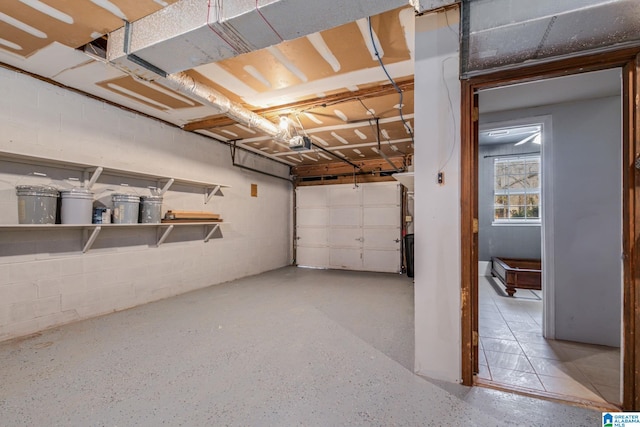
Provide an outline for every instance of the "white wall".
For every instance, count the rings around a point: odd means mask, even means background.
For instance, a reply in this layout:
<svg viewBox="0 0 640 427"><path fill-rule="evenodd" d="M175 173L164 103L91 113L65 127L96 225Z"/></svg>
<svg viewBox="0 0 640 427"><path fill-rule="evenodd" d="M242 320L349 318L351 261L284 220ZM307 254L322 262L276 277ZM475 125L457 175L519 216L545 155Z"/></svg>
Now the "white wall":
<svg viewBox="0 0 640 427"><path fill-rule="evenodd" d="M450 10L445 19L445 13L430 14L416 18L415 74L415 213L415 368L418 374L448 381L460 381L461 375L460 250L460 143L459 139L460 109L460 94L458 48L458 10ZM436 182L437 174L441 169L445 175L445 184L441 186Z"/></svg>
<svg viewBox="0 0 640 427"><path fill-rule="evenodd" d="M210 139L161 123L0 67L0 150L156 174L231 185L222 198L214 196L213 207L203 204L204 196L192 188L176 186L165 196L164 207L219 212L229 224L222 227L224 238L202 242L203 229L175 230L167 242L158 248L154 248L155 230L103 231L92 250L83 255L80 251L81 231L0 231L0 340L31 333L53 326L134 306L188 291L277 268L290 264L292 195L291 185L285 181L234 168L231 164L228 148ZM74 172L36 166L0 162L0 224L17 223L17 206L14 186L18 183L51 182L67 185L63 180ZM150 182L106 177L95 189L101 191L126 181L133 186L132 191L141 192ZM289 168L253 157L242 162L281 175L287 175ZM26 177L27 172L45 170L49 178ZM250 183L257 183L259 198L250 197Z"/></svg>
<svg viewBox="0 0 640 427"><path fill-rule="evenodd" d="M539 146L529 143L517 147L512 144L488 144L479 146L478 209L479 230L478 237L478 255L479 261L490 262L493 256L517 258L541 259L541 225L520 225L516 224L504 225L493 225L494 213L494 161L497 156L510 156L525 153L539 152Z"/></svg>
<svg viewBox="0 0 640 427"><path fill-rule="evenodd" d="M544 220L553 220L553 231L548 234L554 255L552 263L548 263L554 283L554 296L555 338L618 347L620 343L622 292L622 196L621 143L622 113L620 96L613 96L484 115L480 118L489 121L509 120L526 117L549 115L553 119L552 143L543 147L543 162L550 158L552 166L550 184L544 186L543 191L553 190L553 207L543 207ZM548 166L543 165L543 173L547 173ZM613 77L619 82L619 74Z"/></svg>
<svg viewBox="0 0 640 427"><path fill-rule="evenodd" d="M619 347L621 336L622 276L622 166L621 143L622 114L620 97L610 97L579 104L575 103L566 106L566 110L554 116L554 145L553 149L554 179L554 231L553 240L555 257L554 266L555 296L555 338L560 339Z"/></svg>

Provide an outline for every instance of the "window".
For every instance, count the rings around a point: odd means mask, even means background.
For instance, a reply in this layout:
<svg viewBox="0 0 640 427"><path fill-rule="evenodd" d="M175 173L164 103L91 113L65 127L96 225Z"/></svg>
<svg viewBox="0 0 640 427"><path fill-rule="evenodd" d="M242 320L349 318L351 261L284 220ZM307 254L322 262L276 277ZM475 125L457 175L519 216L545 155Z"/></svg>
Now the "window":
<svg viewBox="0 0 640 427"><path fill-rule="evenodd" d="M495 158L494 163L494 224L506 223L507 224L540 223L540 156L536 155L530 156L505 157Z"/></svg>

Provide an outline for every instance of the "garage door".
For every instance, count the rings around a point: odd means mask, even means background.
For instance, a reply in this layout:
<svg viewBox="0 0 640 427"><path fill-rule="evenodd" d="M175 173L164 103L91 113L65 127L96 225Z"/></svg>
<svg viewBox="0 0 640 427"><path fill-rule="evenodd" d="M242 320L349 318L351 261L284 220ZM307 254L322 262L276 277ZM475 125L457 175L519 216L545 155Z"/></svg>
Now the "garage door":
<svg viewBox="0 0 640 427"><path fill-rule="evenodd" d="M382 183L367 183L356 186L350 184L325 186L299 187L296 191L296 200L297 235L296 244L297 264L301 266L396 273L401 271L401 198L400 185L396 181Z"/></svg>

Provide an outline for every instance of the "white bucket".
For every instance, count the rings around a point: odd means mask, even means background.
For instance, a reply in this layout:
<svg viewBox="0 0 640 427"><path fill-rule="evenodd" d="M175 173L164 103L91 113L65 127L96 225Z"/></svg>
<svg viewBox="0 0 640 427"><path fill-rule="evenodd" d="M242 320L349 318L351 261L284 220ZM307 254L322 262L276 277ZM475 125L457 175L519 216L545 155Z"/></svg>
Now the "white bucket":
<svg viewBox="0 0 640 427"><path fill-rule="evenodd" d="M140 196L140 212L139 223L161 223L161 210L163 198L160 196Z"/></svg>
<svg viewBox="0 0 640 427"><path fill-rule="evenodd" d="M112 194L113 206L113 223L118 224L133 224L138 223L138 217L140 200L139 196L124 194Z"/></svg>
<svg viewBox="0 0 640 427"><path fill-rule="evenodd" d="M83 188L78 188L74 189L61 191L61 224L92 224L93 193L92 192Z"/></svg>
<svg viewBox="0 0 640 427"><path fill-rule="evenodd" d="M30 185L18 185L16 189L18 204L18 222L21 224L56 224L57 199L59 193L57 189L48 186Z"/></svg>

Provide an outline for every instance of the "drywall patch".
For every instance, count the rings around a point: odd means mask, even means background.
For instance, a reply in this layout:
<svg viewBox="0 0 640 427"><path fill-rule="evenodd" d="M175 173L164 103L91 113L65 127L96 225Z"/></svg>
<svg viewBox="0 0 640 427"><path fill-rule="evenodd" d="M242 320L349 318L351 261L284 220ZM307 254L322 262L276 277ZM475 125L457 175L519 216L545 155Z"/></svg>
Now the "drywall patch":
<svg viewBox="0 0 640 427"><path fill-rule="evenodd" d="M22 56L27 57L55 41L75 49L95 39L95 34L105 34L123 26L122 16L126 16L129 20L134 21L161 9L162 5L152 0L138 0L134 2L127 0L99 0L85 1L47 0L46 3L40 0L22 0L18 1L3 1L0 7L0 33L5 41L0 47ZM167 5L178 0L166 0Z"/></svg>
<svg viewBox="0 0 640 427"><path fill-rule="evenodd" d="M272 48L251 52L221 61L216 64L230 75L236 76L255 91L262 93L279 90L317 81L341 74L378 66L377 61L370 51L371 45L366 19L361 24L351 23L294 40L285 41ZM385 54L385 65L411 60L411 53L405 28L400 19L400 13L407 8L400 8L383 13L372 18L372 24L378 36L377 45L379 52ZM210 80L220 83L217 76L200 69ZM262 78L256 78L255 71L259 73ZM263 81L268 81L270 85L265 85ZM300 97L290 96L295 99Z"/></svg>
<svg viewBox="0 0 640 427"><path fill-rule="evenodd" d="M321 33L313 33L315 34L308 35L307 38L312 45L316 50L322 57L331 67L334 72L340 71L341 65L322 37Z"/></svg>
<svg viewBox="0 0 640 427"><path fill-rule="evenodd" d="M272 46L267 49L274 57L277 60L289 70L293 74L297 77L303 82L307 82L308 78L305 73L304 73L291 61L275 46Z"/></svg>
<svg viewBox="0 0 640 427"><path fill-rule="evenodd" d="M367 120L377 118L381 120L400 120L398 106L399 96L396 92L391 94L360 100L345 102L336 105L341 115L339 115L331 108L320 105L314 108L309 109L298 116L303 126L307 131L312 132L320 125L325 127L330 126L336 126L353 125L350 121L354 121L365 120L360 126L368 129L371 125L375 126L375 122L373 119L370 124ZM403 92L403 107L402 111L405 118L413 114L413 107L414 101L413 94L413 90L407 90Z"/></svg>
<svg viewBox="0 0 640 427"><path fill-rule="evenodd" d="M349 144L349 141L344 138L336 133L337 132L332 131L330 134L334 139L346 145Z"/></svg>
<svg viewBox="0 0 640 427"><path fill-rule="evenodd" d="M208 129L209 132L213 132L220 135L227 135L223 138L228 140L230 136L233 139L241 140L250 138L254 138L258 135L265 135L257 129L253 129L246 126L234 123L229 125L211 128ZM272 137L267 137L270 139Z"/></svg>
<svg viewBox="0 0 640 427"><path fill-rule="evenodd" d="M171 91L152 82L145 82L135 79L130 76L125 76L96 83L96 85L108 90L158 109L164 110L189 108L203 105L193 100Z"/></svg>
<svg viewBox="0 0 640 427"><path fill-rule="evenodd" d="M22 47L21 46L14 43L1 38L0 39L0 45L7 47L12 50L18 51L22 50Z"/></svg>
<svg viewBox="0 0 640 427"><path fill-rule="evenodd" d="M57 9L46 4L39 0L21 0L19 1L27 5L37 11L45 14L64 23L69 24L73 24L75 20L71 16Z"/></svg>
<svg viewBox="0 0 640 427"><path fill-rule="evenodd" d="M129 20L122 10L115 4L108 0L89 0L93 3L106 10L121 19L126 21L130 21Z"/></svg>

